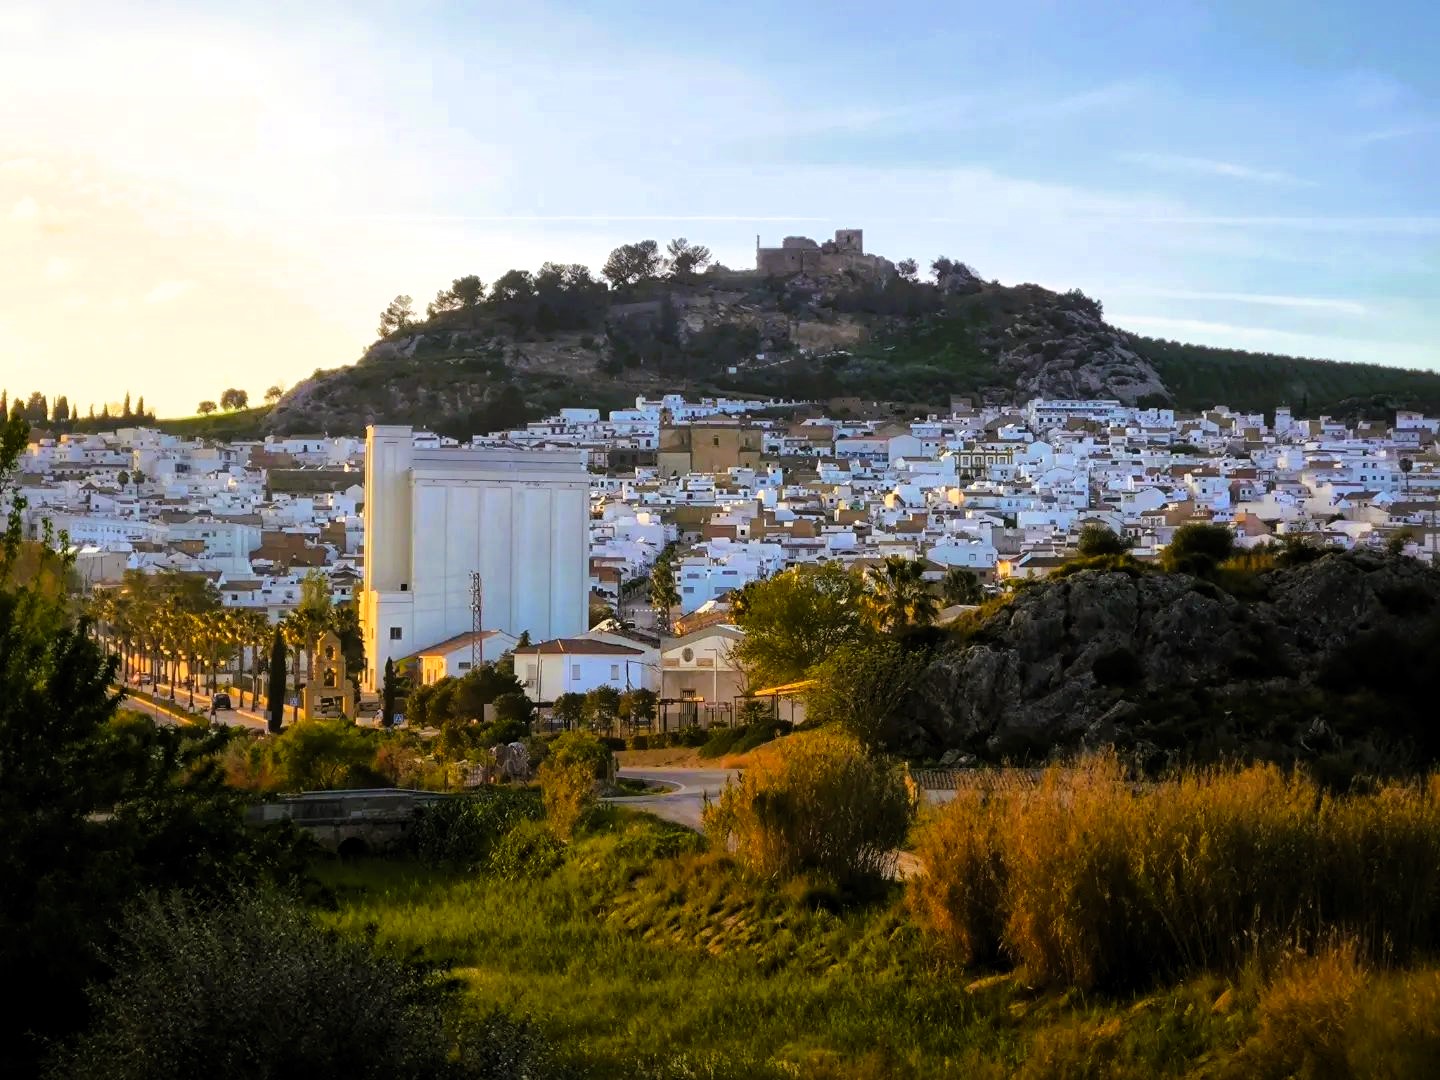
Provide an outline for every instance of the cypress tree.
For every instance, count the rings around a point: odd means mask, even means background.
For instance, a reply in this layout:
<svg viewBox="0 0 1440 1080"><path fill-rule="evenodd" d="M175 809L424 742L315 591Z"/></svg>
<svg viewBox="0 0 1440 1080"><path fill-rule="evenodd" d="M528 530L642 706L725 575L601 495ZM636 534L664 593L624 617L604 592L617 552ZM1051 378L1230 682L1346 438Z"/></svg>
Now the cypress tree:
<svg viewBox="0 0 1440 1080"><path fill-rule="evenodd" d="M382 711L381 722L384 727L389 728L393 726L394 721L397 686L397 680L392 658L387 658L384 670L384 676L382 690Z"/></svg>
<svg viewBox="0 0 1440 1080"><path fill-rule="evenodd" d="M278 733L282 726L286 686L286 647L280 628L276 626L272 641L269 668L269 679L267 695L268 729L272 734Z"/></svg>

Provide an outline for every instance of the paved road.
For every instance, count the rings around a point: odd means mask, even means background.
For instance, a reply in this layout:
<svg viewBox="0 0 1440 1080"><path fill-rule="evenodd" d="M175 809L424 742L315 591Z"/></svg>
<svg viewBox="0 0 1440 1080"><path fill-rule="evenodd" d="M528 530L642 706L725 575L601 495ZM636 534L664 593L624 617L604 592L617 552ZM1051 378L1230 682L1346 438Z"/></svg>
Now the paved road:
<svg viewBox="0 0 1440 1080"><path fill-rule="evenodd" d="M266 730L266 718L248 707L243 710L219 711L214 720L227 726L244 727L262 731ZM128 696L123 703L123 707L146 713L162 723L173 723L173 718L141 698ZM207 693L197 690L194 696L196 712L208 713L210 698ZM189 704L189 693L186 688L176 687L175 704L183 709ZM168 686L164 683L143 688L162 699L168 697ZM287 709L287 719L293 710Z"/></svg>
<svg viewBox="0 0 1440 1080"><path fill-rule="evenodd" d="M729 782L739 777L739 770L676 768L637 768L620 768L618 777L673 785L674 789L663 794L615 799L611 801L617 804L643 809L666 819L699 831L701 827L701 817L706 796L714 800Z"/></svg>

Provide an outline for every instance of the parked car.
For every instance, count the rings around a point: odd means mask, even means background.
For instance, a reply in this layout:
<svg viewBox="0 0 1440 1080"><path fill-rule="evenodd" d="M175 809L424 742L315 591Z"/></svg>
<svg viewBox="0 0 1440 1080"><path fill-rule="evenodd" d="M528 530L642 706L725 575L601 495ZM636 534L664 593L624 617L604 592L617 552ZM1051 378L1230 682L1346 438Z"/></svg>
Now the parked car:
<svg viewBox="0 0 1440 1080"><path fill-rule="evenodd" d="M225 711L230 711L234 709L229 695L225 693L217 693L212 699L212 712Z"/></svg>

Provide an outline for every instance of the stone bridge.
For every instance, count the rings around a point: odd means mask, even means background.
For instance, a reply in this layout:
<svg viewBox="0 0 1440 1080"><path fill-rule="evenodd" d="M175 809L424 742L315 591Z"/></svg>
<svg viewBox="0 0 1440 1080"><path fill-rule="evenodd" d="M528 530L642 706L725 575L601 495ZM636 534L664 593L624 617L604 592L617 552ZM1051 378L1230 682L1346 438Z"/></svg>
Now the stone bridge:
<svg viewBox="0 0 1440 1080"><path fill-rule="evenodd" d="M365 789L313 792L278 798L250 808L247 818L250 824L260 826L289 821L316 840L321 847L343 856L357 856L393 848L406 836L413 821L416 809L449 797L441 793L395 789Z"/></svg>

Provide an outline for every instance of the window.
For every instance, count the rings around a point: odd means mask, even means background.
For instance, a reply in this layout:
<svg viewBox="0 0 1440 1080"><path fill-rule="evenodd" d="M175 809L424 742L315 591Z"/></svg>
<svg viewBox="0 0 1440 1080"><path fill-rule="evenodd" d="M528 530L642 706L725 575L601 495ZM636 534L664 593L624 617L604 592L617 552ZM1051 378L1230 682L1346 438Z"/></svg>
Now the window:
<svg viewBox="0 0 1440 1080"><path fill-rule="evenodd" d="M472 665L470 661L462 661L458 663L458 670L462 670L462 671L470 669Z"/></svg>
<svg viewBox="0 0 1440 1080"><path fill-rule="evenodd" d="M611 664L611 673L610 678L617 681L620 677L620 664Z"/></svg>
<svg viewBox="0 0 1440 1080"><path fill-rule="evenodd" d="M397 641L402 639L402 628L393 626L389 628L389 639L393 641Z"/></svg>
<svg viewBox="0 0 1440 1080"><path fill-rule="evenodd" d="M720 446L720 438L717 436L713 438L713 444L716 448Z"/></svg>
<svg viewBox="0 0 1440 1080"><path fill-rule="evenodd" d="M571 679L577 681L581 679L581 664L576 663L571 666Z"/></svg>

